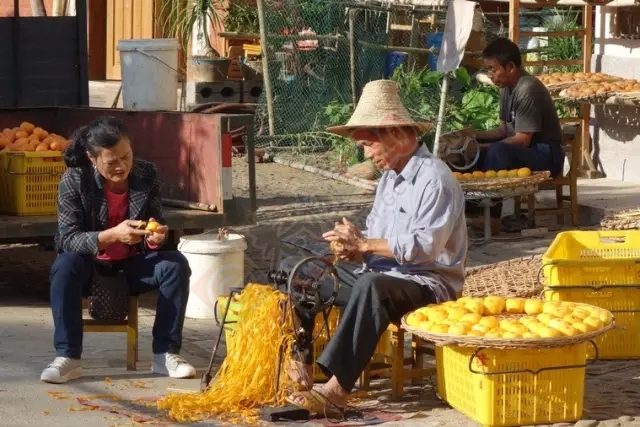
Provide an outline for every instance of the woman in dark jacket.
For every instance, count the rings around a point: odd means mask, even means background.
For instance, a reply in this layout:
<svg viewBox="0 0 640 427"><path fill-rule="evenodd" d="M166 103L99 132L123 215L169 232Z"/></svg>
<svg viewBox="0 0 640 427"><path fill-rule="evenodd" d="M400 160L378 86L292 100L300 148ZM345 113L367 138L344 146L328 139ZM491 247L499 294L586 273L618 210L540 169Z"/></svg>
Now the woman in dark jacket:
<svg viewBox="0 0 640 427"><path fill-rule="evenodd" d="M88 293L96 266L124 273L131 293L142 293L158 289L158 300L153 331L153 372L176 378L186 378L195 376L195 369L179 355L191 272L185 257L177 251L156 251L165 241L168 230L166 226L160 226L153 232L137 228L141 221L154 220L164 225L157 172L153 164L137 158L133 154L126 126L114 117L102 116L73 133L71 146L64 153L65 162L68 167L59 184L58 207L58 229L55 239L58 255L51 268L50 283L51 304L55 329L54 334L55 360L42 372L41 381L53 383L63 383L82 376L81 358L83 337L82 318L82 297Z"/></svg>

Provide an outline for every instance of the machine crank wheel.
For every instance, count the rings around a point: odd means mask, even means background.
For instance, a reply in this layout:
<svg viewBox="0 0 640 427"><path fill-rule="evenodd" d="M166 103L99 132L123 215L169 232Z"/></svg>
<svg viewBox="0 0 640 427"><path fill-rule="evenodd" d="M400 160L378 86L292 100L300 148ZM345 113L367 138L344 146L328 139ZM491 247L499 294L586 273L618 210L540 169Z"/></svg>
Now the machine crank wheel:
<svg viewBox="0 0 640 427"><path fill-rule="evenodd" d="M325 258L313 256L304 259L294 266L289 274L288 283L288 293L292 306L302 312L313 314L318 313L332 306L337 295L339 287L339 278L336 270L333 264ZM332 286L330 295L327 291L321 292L322 282L331 281Z"/></svg>

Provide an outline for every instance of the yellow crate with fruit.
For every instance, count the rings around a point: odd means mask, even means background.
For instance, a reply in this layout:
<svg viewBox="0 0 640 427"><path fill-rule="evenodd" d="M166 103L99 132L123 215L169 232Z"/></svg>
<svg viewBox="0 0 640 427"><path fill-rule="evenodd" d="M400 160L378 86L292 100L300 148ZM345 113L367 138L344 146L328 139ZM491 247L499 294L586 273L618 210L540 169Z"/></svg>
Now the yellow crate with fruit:
<svg viewBox="0 0 640 427"><path fill-rule="evenodd" d="M69 142L63 137L49 132L28 122L23 122L17 127L11 129L7 128L0 132L0 195L0 209L3 213L15 215L51 215L57 213L57 197L60 178L66 169L61 152L68 147Z"/></svg>
<svg viewBox="0 0 640 427"><path fill-rule="evenodd" d="M580 302L604 308L615 314L617 327L596 341L599 351L598 357L602 359L631 359L640 357L640 231L633 230L623 231L602 231L571 231L559 233L545 253L542 259L545 289L544 296L546 300ZM593 352L589 349L588 358L594 358Z"/></svg>
<svg viewBox="0 0 640 427"><path fill-rule="evenodd" d="M456 409L483 426L511 426L558 423L575 421L582 418L587 345L595 346L593 341L615 326L615 319L610 311L591 305L561 301L488 296L483 298L463 297L458 300L422 307L403 317L402 324L408 331L436 344L437 388L440 397Z"/></svg>
<svg viewBox="0 0 640 427"><path fill-rule="evenodd" d="M313 344L315 358L319 356L325 348L331 335L335 332L339 319L339 311L337 307L334 307L329 314L327 321L329 332L328 336L327 331L322 313L317 314L315 318L314 335L319 334ZM227 347L232 344L235 325L240 319L240 314L242 306L241 298L243 298L241 293L232 296L232 300L229 304L229 312L225 321L225 337ZM217 324L221 324L228 301L229 296L222 296L217 299L214 311ZM390 332L386 331L381 338L376 349L376 354L390 354ZM313 377L314 381L327 381L326 377L315 363L313 366Z"/></svg>

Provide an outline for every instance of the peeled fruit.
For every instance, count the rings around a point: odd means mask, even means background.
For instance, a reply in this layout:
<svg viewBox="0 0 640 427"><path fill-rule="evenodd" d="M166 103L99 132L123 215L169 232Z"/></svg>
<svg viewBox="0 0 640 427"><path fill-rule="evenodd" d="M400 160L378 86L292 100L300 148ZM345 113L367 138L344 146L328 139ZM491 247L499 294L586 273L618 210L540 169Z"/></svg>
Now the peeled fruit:
<svg viewBox="0 0 640 427"><path fill-rule="evenodd" d="M460 180L462 177L462 173L458 172L453 172L454 177L456 177L456 179Z"/></svg>
<svg viewBox="0 0 640 427"><path fill-rule="evenodd" d="M552 315L548 313L542 313L537 316L537 320L546 325L548 325L549 324L551 320L555 319L556 318Z"/></svg>
<svg viewBox="0 0 640 427"><path fill-rule="evenodd" d="M596 317L591 316L586 318L583 321L583 323L590 326L594 328L594 330L598 330L605 326L604 325L603 323L600 319Z"/></svg>
<svg viewBox="0 0 640 427"><path fill-rule="evenodd" d="M475 178L485 178L485 173L481 171L475 171L472 173L472 177Z"/></svg>
<svg viewBox="0 0 640 427"><path fill-rule="evenodd" d="M482 300L473 300L475 301L470 301L465 303L464 307L472 313L475 313L481 315L484 313L485 308Z"/></svg>
<svg viewBox="0 0 640 427"><path fill-rule="evenodd" d="M413 327L417 327L423 322L429 319L421 313L416 311L411 313L407 316L406 321L408 325Z"/></svg>
<svg viewBox="0 0 640 427"><path fill-rule="evenodd" d="M590 316L590 313L584 309L578 308L572 312L572 314L573 316L583 320L584 319Z"/></svg>
<svg viewBox="0 0 640 427"><path fill-rule="evenodd" d="M465 179L472 179L473 177L471 173L463 173L462 178Z"/></svg>
<svg viewBox="0 0 640 427"><path fill-rule="evenodd" d="M508 176L508 171L506 170L499 170L497 173L497 177L502 178L504 178Z"/></svg>
<svg viewBox="0 0 640 427"><path fill-rule="evenodd" d="M541 328L540 328L537 333L543 338L549 338L560 337L564 335L559 331L553 328L547 327L549 326L545 326Z"/></svg>
<svg viewBox="0 0 640 427"><path fill-rule="evenodd" d="M484 336L488 338L501 338L504 331L503 331L499 329L495 329L488 331Z"/></svg>
<svg viewBox="0 0 640 427"><path fill-rule="evenodd" d="M496 178L498 176L496 171L492 170L489 170L485 172L485 178Z"/></svg>
<svg viewBox="0 0 640 427"><path fill-rule="evenodd" d="M507 177L512 178L517 177L518 171L519 170L513 169L508 171Z"/></svg>
<svg viewBox="0 0 640 427"><path fill-rule="evenodd" d="M484 308L485 313L494 315L501 314L505 307L505 299L501 297L497 296L489 296L484 298L483 302Z"/></svg>
<svg viewBox="0 0 640 427"><path fill-rule="evenodd" d="M493 329L489 327L484 325L477 324L473 326L472 327L471 329L482 333L485 334L491 330Z"/></svg>
<svg viewBox="0 0 640 427"><path fill-rule="evenodd" d="M478 337L485 336L485 333L482 332L475 329L471 329L465 334L468 336L476 336Z"/></svg>
<svg viewBox="0 0 640 427"><path fill-rule="evenodd" d="M464 335L472 328L468 328L466 324L459 323L449 327L448 332L449 334L458 335Z"/></svg>
<svg viewBox="0 0 640 427"><path fill-rule="evenodd" d="M149 221L146 226L145 229L147 231L156 232L159 226L160 228L161 224L155 221Z"/></svg>
<svg viewBox="0 0 640 427"><path fill-rule="evenodd" d="M469 322L472 324L478 324L483 318L481 314L475 313L465 313L460 319L461 322Z"/></svg>
<svg viewBox="0 0 640 427"><path fill-rule="evenodd" d="M505 305L505 311L509 313L513 313L517 314L525 312L524 311L525 301L527 301L523 298L510 298L506 300Z"/></svg>
<svg viewBox="0 0 640 427"><path fill-rule="evenodd" d="M611 313L605 310L598 310L598 316L604 325L609 325L613 320Z"/></svg>
<svg viewBox="0 0 640 427"><path fill-rule="evenodd" d="M532 315L536 315L542 313L544 304L544 302L540 300L539 300L530 299L525 301L524 306L524 312L527 314Z"/></svg>
<svg viewBox="0 0 640 427"><path fill-rule="evenodd" d="M478 325L481 325L489 328L490 329L499 327L500 322L499 322L497 318L493 316L484 316L478 323Z"/></svg>

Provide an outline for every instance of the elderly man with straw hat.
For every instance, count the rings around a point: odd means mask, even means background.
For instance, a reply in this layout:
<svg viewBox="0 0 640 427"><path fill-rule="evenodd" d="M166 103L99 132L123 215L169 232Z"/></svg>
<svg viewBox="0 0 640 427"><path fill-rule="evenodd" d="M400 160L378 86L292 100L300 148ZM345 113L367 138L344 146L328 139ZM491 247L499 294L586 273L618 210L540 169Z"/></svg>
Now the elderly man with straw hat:
<svg viewBox="0 0 640 427"><path fill-rule="evenodd" d="M365 154L382 173L372 209L366 220L366 230L360 230L346 218L322 235L327 242L337 242L337 255L346 262L337 264L341 287L335 302L341 311L338 327L316 362L330 380L320 388L312 389L311 368L314 361L310 347L302 350L288 373L301 387L288 398L290 403L307 408L313 413L340 412L357 380L375 352L378 341L391 322L399 322L401 317L408 312L428 304L453 300L461 293L464 281L464 264L467 253L467 230L464 210L465 202L461 187L448 167L418 142L419 136L432 129L432 124L415 122L399 98L397 84L389 80L376 80L368 83L364 88L359 104L347 124L328 128L330 132L353 139L364 148ZM315 320L302 312L297 314L302 328L311 336ZM296 263L293 256L282 261L284 271Z"/></svg>

